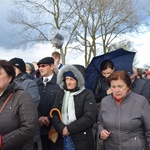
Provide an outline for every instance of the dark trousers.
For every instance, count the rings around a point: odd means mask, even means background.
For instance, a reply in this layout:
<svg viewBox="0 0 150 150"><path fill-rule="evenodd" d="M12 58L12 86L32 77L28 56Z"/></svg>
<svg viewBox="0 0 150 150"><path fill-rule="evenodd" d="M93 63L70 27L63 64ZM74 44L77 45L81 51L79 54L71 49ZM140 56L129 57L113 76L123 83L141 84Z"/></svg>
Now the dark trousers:
<svg viewBox="0 0 150 150"><path fill-rule="evenodd" d="M41 138L42 150L48 150L52 149L53 150L54 148L54 143L52 142L48 139L48 135L41 135Z"/></svg>
<svg viewBox="0 0 150 150"><path fill-rule="evenodd" d="M38 143L36 142L34 142L34 150L38 150Z"/></svg>

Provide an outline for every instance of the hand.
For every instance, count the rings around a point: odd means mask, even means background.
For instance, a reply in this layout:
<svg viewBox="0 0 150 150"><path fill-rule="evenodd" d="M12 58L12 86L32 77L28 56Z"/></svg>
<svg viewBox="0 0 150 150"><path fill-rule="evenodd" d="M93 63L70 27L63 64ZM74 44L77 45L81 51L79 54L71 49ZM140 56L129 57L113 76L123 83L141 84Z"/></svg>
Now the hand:
<svg viewBox="0 0 150 150"><path fill-rule="evenodd" d="M66 136L70 135L69 134L67 127L68 126L65 126L62 132L63 137Z"/></svg>
<svg viewBox="0 0 150 150"><path fill-rule="evenodd" d="M108 132L108 131L104 129L105 130L102 130L100 134L100 138L103 140L105 140L110 136L111 132Z"/></svg>
<svg viewBox="0 0 150 150"><path fill-rule="evenodd" d="M50 124L48 117L43 116L39 118L39 125L41 126L45 126L43 125L49 126Z"/></svg>
<svg viewBox="0 0 150 150"><path fill-rule="evenodd" d="M112 93L112 91L110 87L107 91L107 95L113 94Z"/></svg>

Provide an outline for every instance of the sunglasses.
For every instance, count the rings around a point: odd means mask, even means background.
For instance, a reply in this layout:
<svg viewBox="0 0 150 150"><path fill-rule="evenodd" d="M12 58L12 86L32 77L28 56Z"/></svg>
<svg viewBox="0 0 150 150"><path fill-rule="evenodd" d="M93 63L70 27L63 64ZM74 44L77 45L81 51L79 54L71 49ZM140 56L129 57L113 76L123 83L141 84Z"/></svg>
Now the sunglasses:
<svg viewBox="0 0 150 150"><path fill-rule="evenodd" d="M45 67L50 65L46 64L41 64L37 66L39 67L37 68L45 68Z"/></svg>

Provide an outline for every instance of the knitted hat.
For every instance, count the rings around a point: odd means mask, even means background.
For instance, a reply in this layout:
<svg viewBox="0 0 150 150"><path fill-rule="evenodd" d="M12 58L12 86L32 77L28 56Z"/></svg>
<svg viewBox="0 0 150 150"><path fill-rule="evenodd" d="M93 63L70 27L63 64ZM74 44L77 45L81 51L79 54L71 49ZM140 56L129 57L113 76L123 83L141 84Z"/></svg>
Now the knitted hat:
<svg viewBox="0 0 150 150"><path fill-rule="evenodd" d="M26 72L26 68L25 63L23 60L24 59L18 58L12 58L9 62L15 67L17 67L21 72L25 73Z"/></svg>
<svg viewBox="0 0 150 150"><path fill-rule="evenodd" d="M42 59L37 63L37 65L44 64L54 64L54 59L51 57L46 57Z"/></svg>
<svg viewBox="0 0 150 150"><path fill-rule="evenodd" d="M76 80L77 82L77 79L73 73L74 72L69 71L67 73L66 71L63 75L64 79L65 78L68 76Z"/></svg>

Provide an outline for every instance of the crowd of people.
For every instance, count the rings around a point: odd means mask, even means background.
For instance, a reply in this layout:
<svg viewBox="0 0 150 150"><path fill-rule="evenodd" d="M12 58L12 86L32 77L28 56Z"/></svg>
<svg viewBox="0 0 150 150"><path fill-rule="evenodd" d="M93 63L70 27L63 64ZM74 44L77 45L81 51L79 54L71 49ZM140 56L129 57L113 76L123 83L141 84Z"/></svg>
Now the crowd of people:
<svg viewBox="0 0 150 150"><path fill-rule="evenodd" d="M133 68L133 73L129 74L123 70L116 70L113 62L108 59L103 61L100 65L101 72L98 77L93 91L85 87L86 78L85 77L85 68L80 65L64 65L60 63L60 53L55 51L51 56L42 58L36 63L26 62L21 58L13 58L10 60L0 60L0 150L103 150L149 150L150 148L150 94L150 70L137 69ZM49 132L53 127L57 133L56 142L49 139ZM70 142L66 147L64 142ZM52 116L49 114L53 109Z"/></svg>

